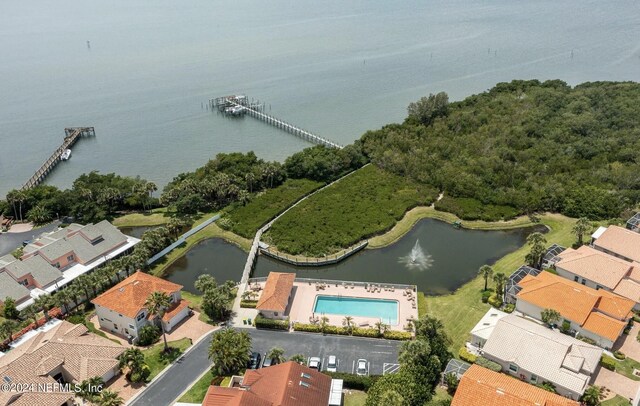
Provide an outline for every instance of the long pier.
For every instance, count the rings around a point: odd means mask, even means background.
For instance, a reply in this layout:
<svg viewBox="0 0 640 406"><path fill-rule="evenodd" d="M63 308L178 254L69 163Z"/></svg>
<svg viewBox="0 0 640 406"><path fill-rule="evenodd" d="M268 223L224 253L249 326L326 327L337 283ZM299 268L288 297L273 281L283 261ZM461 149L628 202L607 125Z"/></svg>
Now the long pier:
<svg viewBox="0 0 640 406"><path fill-rule="evenodd" d="M236 116L247 114L255 118L263 121L280 129L309 142L331 148L343 149L343 146L324 138L263 112L264 108L264 104L256 103L251 103L245 95L236 95L216 98L209 101L212 110L215 109L225 114Z"/></svg>
<svg viewBox="0 0 640 406"><path fill-rule="evenodd" d="M27 182L22 186L22 190L27 190L39 185L61 160L61 156L65 150L71 147L81 136L95 136L94 127L71 127L69 128L65 128L65 136L62 145L56 149L53 153L41 166Z"/></svg>

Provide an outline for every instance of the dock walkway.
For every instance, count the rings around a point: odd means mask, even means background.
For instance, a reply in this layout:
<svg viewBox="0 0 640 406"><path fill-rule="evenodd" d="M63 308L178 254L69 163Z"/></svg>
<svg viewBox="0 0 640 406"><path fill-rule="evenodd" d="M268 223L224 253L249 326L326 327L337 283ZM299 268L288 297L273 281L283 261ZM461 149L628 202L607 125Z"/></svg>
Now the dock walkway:
<svg viewBox="0 0 640 406"><path fill-rule="evenodd" d="M81 136L95 136L94 127L72 127L70 128L65 128L65 137L61 146L56 149L53 153L41 166L27 182L22 186L22 190L27 190L39 185L61 160L61 157L65 150L70 148Z"/></svg>

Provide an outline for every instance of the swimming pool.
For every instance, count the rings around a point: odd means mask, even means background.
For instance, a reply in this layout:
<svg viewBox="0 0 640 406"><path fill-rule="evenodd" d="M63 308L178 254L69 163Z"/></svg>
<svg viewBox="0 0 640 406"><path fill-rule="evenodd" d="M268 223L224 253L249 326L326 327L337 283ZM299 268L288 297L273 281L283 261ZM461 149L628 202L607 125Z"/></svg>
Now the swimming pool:
<svg viewBox="0 0 640 406"><path fill-rule="evenodd" d="M398 301L383 299L371 299L350 297L317 295L314 307L314 313L319 314L325 313L327 314L357 316L376 318L387 324L394 325L398 324Z"/></svg>

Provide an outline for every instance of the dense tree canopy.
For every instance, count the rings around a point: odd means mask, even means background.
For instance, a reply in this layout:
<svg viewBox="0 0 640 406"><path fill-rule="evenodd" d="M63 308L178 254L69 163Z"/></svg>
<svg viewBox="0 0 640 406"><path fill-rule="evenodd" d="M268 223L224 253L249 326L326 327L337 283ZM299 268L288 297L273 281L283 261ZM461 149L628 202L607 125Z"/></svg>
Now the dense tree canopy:
<svg viewBox="0 0 640 406"><path fill-rule="evenodd" d="M374 163L387 170L435 186L450 196L473 198L485 204L514 206L519 212L550 211L559 212L574 217L588 217L593 219L617 217L623 209L637 204L640 200L640 97L640 83L587 82L574 88L559 80L541 82L533 80L501 83L485 93L471 96L460 102L450 103L446 109L426 120L419 117L422 110L437 111L436 95L414 104L406 121L366 133L361 140L366 153Z"/></svg>

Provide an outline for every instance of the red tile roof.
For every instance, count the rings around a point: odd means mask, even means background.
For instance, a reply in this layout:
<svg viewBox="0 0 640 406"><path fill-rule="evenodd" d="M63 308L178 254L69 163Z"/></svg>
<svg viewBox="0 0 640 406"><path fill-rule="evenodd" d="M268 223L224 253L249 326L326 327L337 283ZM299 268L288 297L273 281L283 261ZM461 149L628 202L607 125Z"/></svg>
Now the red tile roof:
<svg viewBox="0 0 640 406"><path fill-rule="evenodd" d="M286 309L295 278L295 273L288 273L270 272L265 285L264 289L256 306L256 309L261 310L284 312Z"/></svg>
<svg viewBox="0 0 640 406"><path fill-rule="evenodd" d="M248 370L243 379L241 388L227 388L209 389L202 406L296 406L300 405L309 406L326 406L329 400L331 385L331 377L295 362L290 361L278 365L256 370Z"/></svg>
<svg viewBox="0 0 640 406"><path fill-rule="evenodd" d="M128 317L133 318L144 308L144 304L151 293L158 291L170 294L181 290L182 286L148 274L138 271L97 297L91 301L93 304L101 306Z"/></svg>
<svg viewBox="0 0 640 406"><path fill-rule="evenodd" d="M578 402L574 401L544 390L504 374L491 371L477 365L472 365L463 375L450 406L570 406L579 406Z"/></svg>

